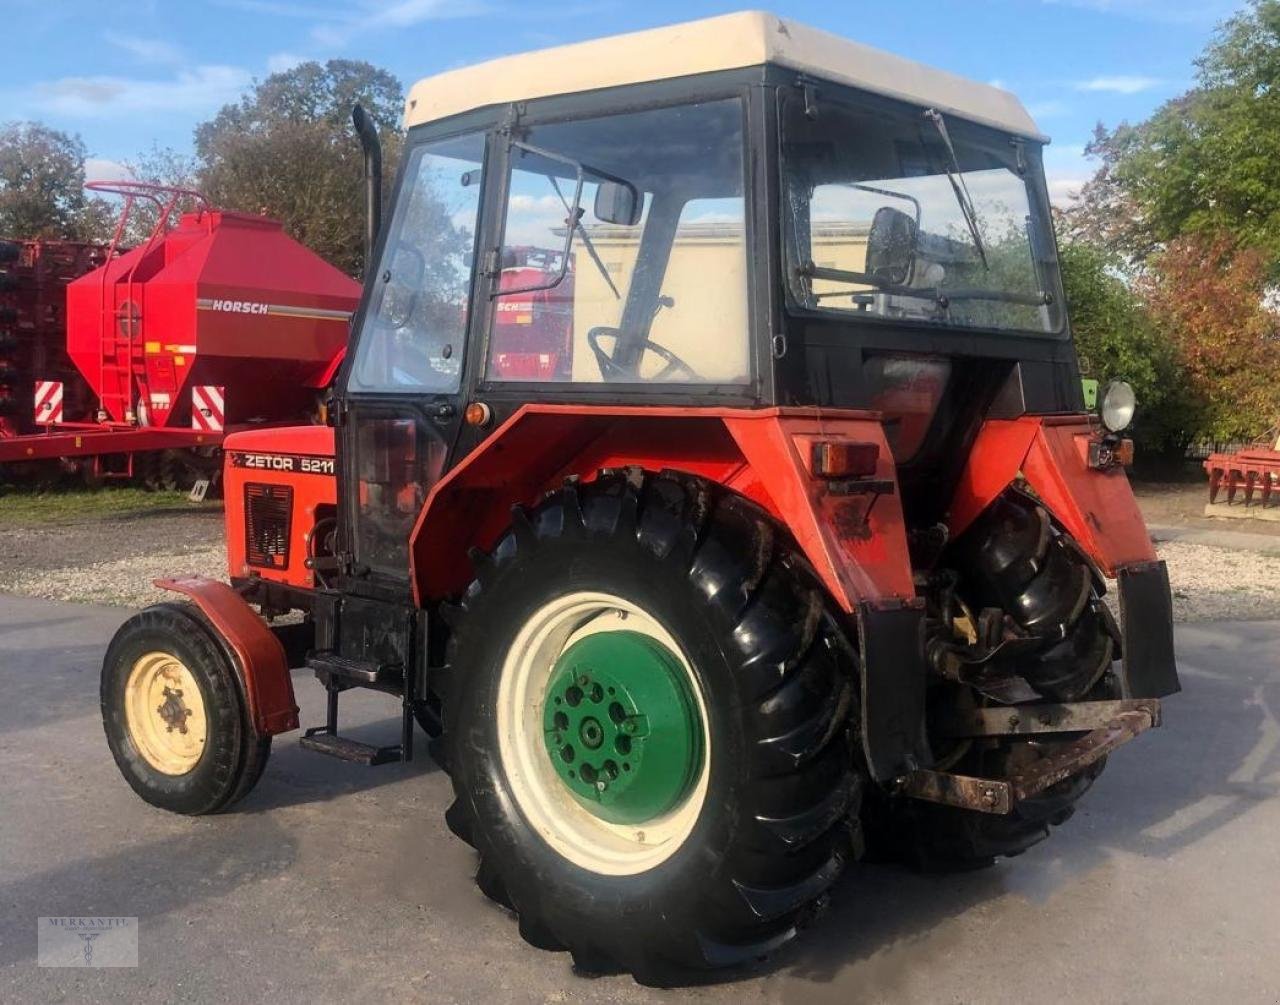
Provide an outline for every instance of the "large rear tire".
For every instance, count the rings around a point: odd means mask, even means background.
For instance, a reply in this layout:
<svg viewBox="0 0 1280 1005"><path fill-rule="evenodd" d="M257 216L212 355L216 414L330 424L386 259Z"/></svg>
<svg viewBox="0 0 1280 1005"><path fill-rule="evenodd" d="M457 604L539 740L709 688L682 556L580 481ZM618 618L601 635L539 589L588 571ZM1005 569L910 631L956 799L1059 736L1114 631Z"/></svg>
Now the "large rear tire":
<svg viewBox="0 0 1280 1005"><path fill-rule="evenodd" d="M478 556L478 575L457 613L444 704L446 757L457 797L447 816L451 829L480 852L477 882L486 894L518 915L521 935L535 947L570 951L576 966L590 972L630 971L642 984L667 985L702 980L717 970L753 961L788 942L822 903L850 854L850 816L856 820L860 786L850 760L854 661L811 576L758 508L691 478L633 474L566 486L528 514L515 510L513 526L489 556Z"/></svg>
<svg viewBox="0 0 1280 1005"><path fill-rule="evenodd" d="M105 733L114 758L126 780L140 797L155 806L181 814L200 815L225 810L249 793L260 778L270 754L271 737L259 737L252 727L236 670L208 624L192 605L166 602L148 608L128 619L113 637L103 663L100 700Z"/></svg>
<svg viewBox="0 0 1280 1005"><path fill-rule="evenodd" d="M1110 668L1116 651L1112 623L1102 604L1097 579L1070 538L1053 525L1045 511L1025 495L1010 493L998 499L956 545L951 557L958 570L962 591L974 611L992 604L1007 612L1020 630L1041 641L1031 651L1020 651L1014 669L1047 701L1072 701L1118 697ZM1017 856L1049 836L1051 827L1065 822L1105 767L1105 758L1020 804L1008 815L993 815L878 793L867 800L864 816L870 849L875 857L896 859L926 871L964 871L993 865L997 858ZM951 757L943 744L935 744L934 753L947 757L947 769L962 774L998 779L1050 753L1064 740L1029 737L977 743ZM931 696L950 701L960 686L944 682L931 688ZM989 702L979 694L972 699L981 704Z"/></svg>

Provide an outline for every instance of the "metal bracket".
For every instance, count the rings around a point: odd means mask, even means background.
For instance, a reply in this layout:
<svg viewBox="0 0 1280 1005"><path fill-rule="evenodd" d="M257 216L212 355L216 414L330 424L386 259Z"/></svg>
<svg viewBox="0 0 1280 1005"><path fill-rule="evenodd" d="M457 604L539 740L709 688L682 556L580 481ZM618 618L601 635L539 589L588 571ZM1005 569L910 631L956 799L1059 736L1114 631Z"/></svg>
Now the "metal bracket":
<svg viewBox="0 0 1280 1005"><path fill-rule="evenodd" d="M933 726L939 735L958 738L1084 732L1104 727L1122 713L1133 711L1144 712L1150 716L1153 727L1161 724L1160 701L1153 699L1123 699L1083 702L1066 704L1054 703L990 707L955 713L938 719Z"/></svg>
<svg viewBox="0 0 1280 1005"><path fill-rule="evenodd" d="M1118 713L1105 725L1050 752L1039 760L1004 779L989 779L923 769L915 770L898 780L897 791L900 795L985 813L1003 815L1011 813L1016 804L1040 793L1091 765L1141 733L1160 723L1159 703L1155 702L1155 708L1135 708Z"/></svg>
<svg viewBox="0 0 1280 1005"><path fill-rule="evenodd" d="M854 479L833 480L828 482L828 494L834 496L871 495L893 495L895 488L893 479L853 478Z"/></svg>

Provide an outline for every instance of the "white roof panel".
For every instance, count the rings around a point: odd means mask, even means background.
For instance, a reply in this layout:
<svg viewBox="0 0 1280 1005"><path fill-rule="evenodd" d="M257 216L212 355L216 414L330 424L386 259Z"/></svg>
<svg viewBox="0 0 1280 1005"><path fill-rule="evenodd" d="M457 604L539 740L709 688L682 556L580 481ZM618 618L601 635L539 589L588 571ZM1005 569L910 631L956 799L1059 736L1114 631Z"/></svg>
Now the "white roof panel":
<svg viewBox="0 0 1280 1005"><path fill-rule="evenodd" d="M488 106L771 63L825 79L926 106L1035 139L1045 139L1017 97L1002 89L970 80L767 13L744 12L500 58L422 79L409 90L404 121L406 128Z"/></svg>

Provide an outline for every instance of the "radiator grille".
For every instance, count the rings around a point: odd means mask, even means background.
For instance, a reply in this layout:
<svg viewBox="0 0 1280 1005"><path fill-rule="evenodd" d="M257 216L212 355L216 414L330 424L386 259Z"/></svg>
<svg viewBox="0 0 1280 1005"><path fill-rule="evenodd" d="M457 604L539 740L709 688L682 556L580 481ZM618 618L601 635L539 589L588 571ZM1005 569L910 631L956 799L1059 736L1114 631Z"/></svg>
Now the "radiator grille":
<svg viewBox="0 0 1280 1005"><path fill-rule="evenodd" d="M245 487L245 498L247 561L249 565L268 568L283 568L288 566L293 490L291 486L248 483Z"/></svg>

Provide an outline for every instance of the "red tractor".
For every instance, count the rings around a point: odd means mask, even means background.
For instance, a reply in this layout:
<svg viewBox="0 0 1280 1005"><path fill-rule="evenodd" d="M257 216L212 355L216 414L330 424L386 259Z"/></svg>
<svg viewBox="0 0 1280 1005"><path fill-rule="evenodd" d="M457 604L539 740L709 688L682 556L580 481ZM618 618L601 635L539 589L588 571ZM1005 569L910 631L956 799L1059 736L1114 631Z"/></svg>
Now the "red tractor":
<svg viewBox="0 0 1280 1005"><path fill-rule="evenodd" d="M299 728L290 669L309 667L328 691L327 722L305 731L303 747L371 765L413 757L418 723L455 788L447 824L477 851L479 887L518 916L521 936L590 970L626 970L645 983L674 984L750 962L789 942L823 904L842 870L866 854L961 870L1025 851L1066 820L1117 747L1160 722L1160 699L1177 691L1169 587L1122 469L1132 398L1117 384L1087 413L1064 305L1037 128L1014 96L762 14L741 14L459 69L417 84L407 101L405 158L325 427L262 430L228 436L225 483L230 583L179 577L161 583L186 599L146 609L121 626L104 660L101 703L112 752L127 780L148 803L187 815L224 811L254 788L276 735ZM399 743L375 748L340 734L339 698L356 686L387 692L403 711ZM567 315L545 327L554 365L514 366L506 316L542 302ZM509 271L528 247L560 249L516 281Z"/></svg>

